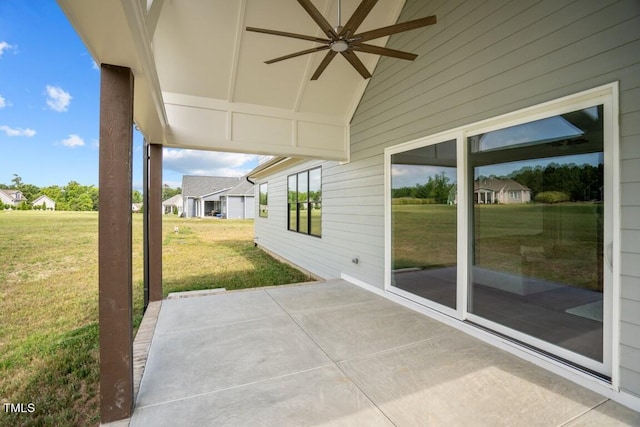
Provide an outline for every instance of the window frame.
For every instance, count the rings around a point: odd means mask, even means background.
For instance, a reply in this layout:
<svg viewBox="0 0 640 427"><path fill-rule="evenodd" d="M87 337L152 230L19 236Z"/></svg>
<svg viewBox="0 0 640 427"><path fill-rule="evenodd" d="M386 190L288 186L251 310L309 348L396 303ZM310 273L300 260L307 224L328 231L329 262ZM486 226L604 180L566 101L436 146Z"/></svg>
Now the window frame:
<svg viewBox="0 0 640 427"><path fill-rule="evenodd" d="M268 182L263 182L258 185L258 218L268 218ZM265 188L264 192L265 196L265 204L260 203L262 202L263 187Z"/></svg>
<svg viewBox="0 0 640 427"><path fill-rule="evenodd" d="M322 166L315 167L299 171L295 173L287 175L287 230L301 234L321 238L322 234ZM314 171L319 171L320 175L320 185L319 192L320 196L318 200L311 200L310 196L311 188L311 176ZM320 234L314 233L314 224L312 210L314 204L319 204L320 214L317 219L320 223ZM296 184L295 195L295 200L292 198L290 186L291 180L295 177ZM301 220L304 216L300 214L304 211L307 212L306 219L306 223L303 228L301 225ZM292 226L292 212L295 212L295 230ZM301 177L305 177L305 185L301 187L300 182ZM301 189L304 189L305 199L301 201Z"/></svg>
<svg viewBox="0 0 640 427"><path fill-rule="evenodd" d="M519 350L539 359L541 350L549 355L546 361L557 365L568 366L581 375L592 376L581 369L598 372L604 382L612 387L617 387L619 383L619 374L620 297L620 187L618 82L605 85L446 131L389 147L384 149L385 199L385 269L384 285L385 291L406 298L437 312L458 320L475 324L480 329L472 328L478 336L501 334L517 341L521 338L527 338L526 344L519 346ZM587 359L581 359L578 355L562 348L515 334L470 313L468 309L469 295L469 272L472 246L470 230L471 211L473 207L470 202L468 178L470 174L468 137L555 116L577 110L588 108L602 104L604 113L604 180L605 184L604 213L605 219L603 245L605 249L604 258L605 275L603 297L604 301L603 330L603 363ZM448 310L392 286L392 276L391 169L391 155L452 139L457 138L458 200L458 299L457 310ZM572 360L569 366L563 360Z"/></svg>

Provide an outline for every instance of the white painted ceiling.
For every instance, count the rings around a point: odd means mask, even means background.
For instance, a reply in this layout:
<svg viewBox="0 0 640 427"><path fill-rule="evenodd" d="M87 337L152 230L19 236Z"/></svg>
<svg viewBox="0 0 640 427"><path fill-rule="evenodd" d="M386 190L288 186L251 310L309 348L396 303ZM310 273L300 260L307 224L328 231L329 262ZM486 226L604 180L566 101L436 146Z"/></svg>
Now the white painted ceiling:
<svg viewBox="0 0 640 427"><path fill-rule="evenodd" d="M134 120L149 141L168 146L348 160L348 125L367 83L339 54L316 82L309 79L327 52L319 52L267 65L264 61L317 46L314 42L245 31L247 26L325 37L319 27L295 0L57 0L97 63L131 67L135 76ZM359 32L395 24L405 0L380 0L359 28ZM332 25L338 25L338 0L312 0L316 7ZM342 0L342 23L346 22L361 0ZM360 58L371 73L374 69L379 56L357 52ZM384 46L386 37L370 42Z"/></svg>

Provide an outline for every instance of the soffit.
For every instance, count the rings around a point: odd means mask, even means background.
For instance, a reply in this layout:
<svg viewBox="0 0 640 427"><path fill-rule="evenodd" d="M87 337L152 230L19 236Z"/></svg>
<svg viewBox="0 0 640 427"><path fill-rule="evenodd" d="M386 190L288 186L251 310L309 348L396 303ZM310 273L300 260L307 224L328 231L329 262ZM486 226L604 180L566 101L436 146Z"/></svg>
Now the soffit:
<svg viewBox="0 0 640 427"><path fill-rule="evenodd" d="M367 83L341 56L336 57L317 82L309 80L326 52L320 52L268 65L264 64L266 60L317 46L312 42L244 31L246 26L252 26L322 37L322 32L300 5L292 0L57 0L97 62L132 67L136 78L135 121L151 142L177 147L348 160L348 125ZM405 0L380 0L358 30L363 31L395 23ZM312 0L314 4L331 24L338 24L338 0ZM352 14L361 0L342 0L342 23ZM378 60L378 56L358 53L363 62L372 73ZM370 42L385 45L386 37Z"/></svg>

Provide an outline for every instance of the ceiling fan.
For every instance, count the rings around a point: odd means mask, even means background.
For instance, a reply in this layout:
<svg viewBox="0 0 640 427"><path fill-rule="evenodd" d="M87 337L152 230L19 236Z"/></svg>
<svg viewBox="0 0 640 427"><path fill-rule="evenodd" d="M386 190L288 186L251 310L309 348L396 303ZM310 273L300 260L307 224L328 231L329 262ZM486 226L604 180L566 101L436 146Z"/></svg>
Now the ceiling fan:
<svg viewBox="0 0 640 427"><path fill-rule="evenodd" d="M341 6L341 0L338 5L338 26L332 27L310 0L296 0L305 10L322 30L328 38L320 38L306 35L252 27L246 27L247 31L256 32L311 41L322 44L319 46L265 61L266 65L292 58L320 51L329 50L310 79L317 80L335 56L339 53L366 79L372 76L355 53L357 51L413 61L418 55L407 52L371 45L364 42L382 37L434 24L436 23L436 15L380 28L356 34L357 29L368 15L378 0L363 0L343 27L340 22Z"/></svg>

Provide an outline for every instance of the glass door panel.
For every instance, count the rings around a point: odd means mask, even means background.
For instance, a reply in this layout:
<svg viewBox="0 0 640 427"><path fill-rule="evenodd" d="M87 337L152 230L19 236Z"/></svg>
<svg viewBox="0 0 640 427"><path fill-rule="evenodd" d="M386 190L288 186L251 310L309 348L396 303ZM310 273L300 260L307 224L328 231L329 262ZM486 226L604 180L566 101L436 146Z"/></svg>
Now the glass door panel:
<svg viewBox="0 0 640 427"><path fill-rule="evenodd" d="M457 265L457 227L456 140L451 140L391 155L391 203L392 263L391 284L395 287L450 308L456 309Z"/></svg>
<svg viewBox="0 0 640 427"><path fill-rule="evenodd" d="M470 170L469 195L471 202L471 242L472 247L469 292L469 312L522 334L562 348L598 362L603 362L603 267L604 179L603 106L596 106L548 118L468 137Z"/></svg>

